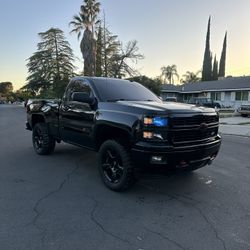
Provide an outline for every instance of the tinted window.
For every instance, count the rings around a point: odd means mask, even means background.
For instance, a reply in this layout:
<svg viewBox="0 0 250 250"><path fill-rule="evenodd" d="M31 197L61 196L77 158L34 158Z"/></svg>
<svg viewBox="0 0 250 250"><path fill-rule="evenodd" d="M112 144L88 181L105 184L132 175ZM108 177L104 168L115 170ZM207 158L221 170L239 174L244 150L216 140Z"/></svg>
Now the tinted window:
<svg viewBox="0 0 250 250"><path fill-rule="evenodd" d="M71 101L72 99L72 94L75 92L82 92L86 93L90 96L92 96L93 95L89 84L87 82L75 80L76 81L71 82L68 87L66 91L66 95L65 98L67 101Z"/></svg>
<svg viewBox="0 0 250 250"><path fill-rule="evenodd" d="M211 99L214 100L219 100L220 102L221 98L221 93L219 92L212 92L211 95Z"/></svg>
<svg viewBox="0 0 250 250"><path fill-rule="evenodd" d="M106 101L127 100L134 100L143 101L148 100L152 101L161 102L161 100L154 94L149 90L140 84L135 82L125 81L127 80L113 79L94 79L93 81L96 89L97 89L99 96L102 101Z"/></svg>
<svg viewBox="0 0 250 250"><path fill-rule="evenodd" d="M248 101L248 91L237 91L236 94L236 101Z"/></svg>

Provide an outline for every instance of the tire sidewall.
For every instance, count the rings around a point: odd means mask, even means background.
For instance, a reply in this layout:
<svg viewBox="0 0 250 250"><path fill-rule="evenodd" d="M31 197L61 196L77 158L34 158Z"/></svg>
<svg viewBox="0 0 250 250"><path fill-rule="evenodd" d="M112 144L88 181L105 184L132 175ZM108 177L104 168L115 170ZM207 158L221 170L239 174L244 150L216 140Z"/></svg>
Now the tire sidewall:
<svg viewBox="0 0 250 250"><path fill-rule="evenodd" d="M107 140L109 141L104 142L101 147L99 151L98 158L98 166L101 177L105 185L112 190L117 191L122 191L127 189L130 184L129 182L131 181L130 178L132 178L133 172L133 168L131 162L130 156L128 152L123 145L116 141L112 140ZM114 151L118 154L121 159L124 170L123 169L123 174L121 178L118 183L113 183L108 180L105 175L103 169L102 164L102 160L104 155L108 149L110 149Z"/></svg>
<svg viewBox="0 0 250 250"><path fill-rule="evenodd" d="M33 129L32 137L32 141L35 152L40 155L46 155L52 153L54 150L55 145L55 141L49 134L47 125L44 123L36 123ZM35 144L35 133L38 131L36 130L40 130L40 133L43 138L43 144L41 148L37 148Z"/></svg>

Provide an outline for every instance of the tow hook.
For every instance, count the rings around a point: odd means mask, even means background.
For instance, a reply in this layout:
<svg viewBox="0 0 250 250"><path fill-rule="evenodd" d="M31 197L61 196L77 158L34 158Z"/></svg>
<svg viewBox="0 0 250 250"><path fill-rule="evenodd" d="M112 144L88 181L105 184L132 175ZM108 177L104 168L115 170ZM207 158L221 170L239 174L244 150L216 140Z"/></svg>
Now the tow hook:
<svg viewBox="0 0 250 250"><path fill-rule="evenodd" d="M216 155L214 155L209 159L208 164L209 165L211 165L213 161L216 157Z"/></svg>

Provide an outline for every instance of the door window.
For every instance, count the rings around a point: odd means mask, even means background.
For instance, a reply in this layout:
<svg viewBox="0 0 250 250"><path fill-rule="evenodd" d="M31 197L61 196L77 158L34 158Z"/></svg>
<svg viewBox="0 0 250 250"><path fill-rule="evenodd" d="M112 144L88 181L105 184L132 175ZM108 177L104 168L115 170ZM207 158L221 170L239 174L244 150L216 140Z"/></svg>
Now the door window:
<svg viewBox="0 0 250 250"><path fill-rule="evenodd" d="M72 97L74 92L83 92L87 94L91 97L93 96L93 93L91 89L89 84L87 82L83 81L76 80L72 82L71 82L68 87L67 89L64 97L65 101L71 102L72 101Z"/></svg>

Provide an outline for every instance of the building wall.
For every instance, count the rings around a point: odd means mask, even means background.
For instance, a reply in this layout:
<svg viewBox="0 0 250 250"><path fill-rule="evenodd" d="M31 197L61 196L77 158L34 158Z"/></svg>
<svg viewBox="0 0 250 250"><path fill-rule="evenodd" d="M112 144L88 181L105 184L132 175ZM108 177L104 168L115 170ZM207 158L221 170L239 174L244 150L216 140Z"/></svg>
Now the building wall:
<svg viewBox="0 0 250 250"><path fill-rule="evenodd" d="M220 103L221 106L227 108L233 108L236 110L242 105L250 105L250 91L248 91L248 101L237 101L236 98L236 92L234 91L222 91L221 94L221 100L216 100L216 102ZM164 101L167 97L176 97L179 102L187 102L190 98L195 97L204 97L211 98L211 93L213 92L195 93L190 93L186 94L169 92L162 92L162 97Z"/></svg>
<svg viewBox="0 0 250 250"><path fill-rule="evenodd" d="M235 91L231 92L229 91L225 91L227 92L220 92L221 94L221 100L217 100L215 101L220 103L222 107L228 108L230 107L236 109L237 109L242 105L250 105L250 91L248 91L248 100L246 101L242 101L236 100L236 93ZM211 96L211 91L210 93L208 96L212 97Z"/></svg>

